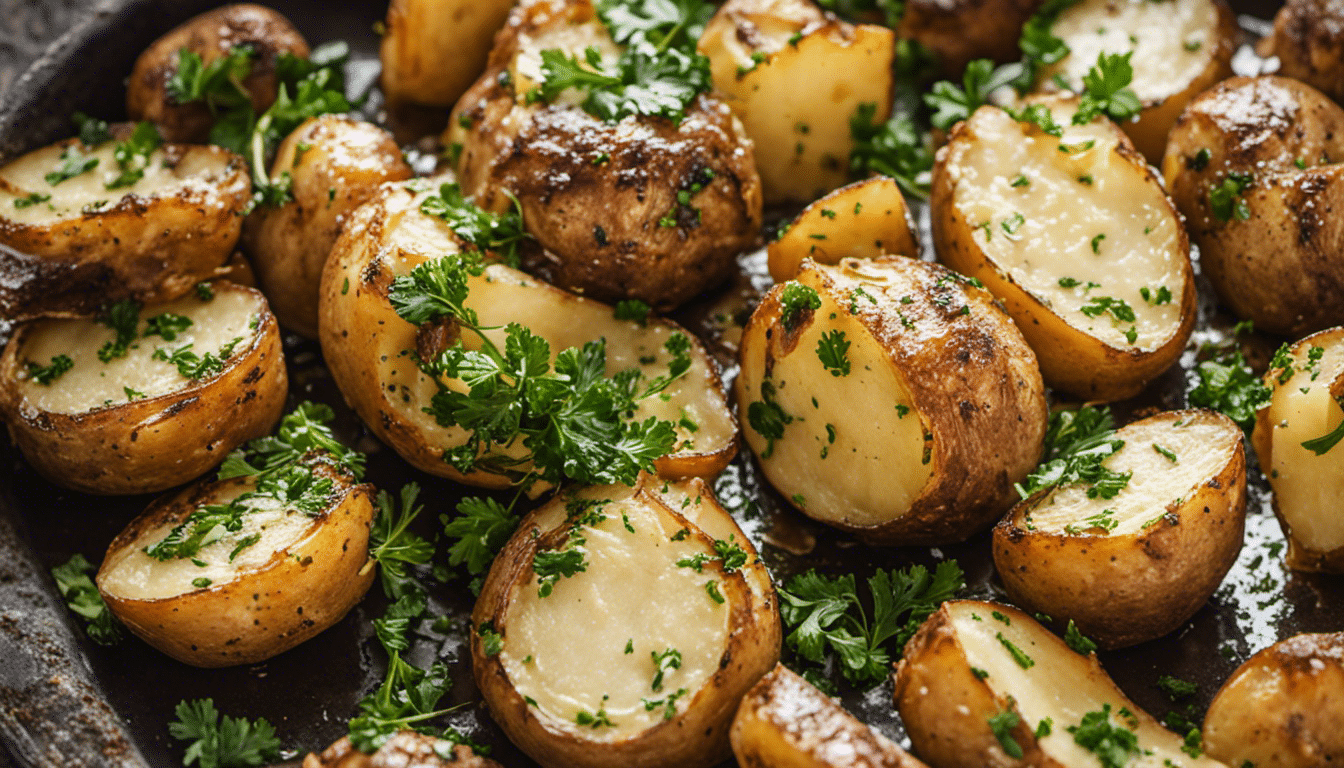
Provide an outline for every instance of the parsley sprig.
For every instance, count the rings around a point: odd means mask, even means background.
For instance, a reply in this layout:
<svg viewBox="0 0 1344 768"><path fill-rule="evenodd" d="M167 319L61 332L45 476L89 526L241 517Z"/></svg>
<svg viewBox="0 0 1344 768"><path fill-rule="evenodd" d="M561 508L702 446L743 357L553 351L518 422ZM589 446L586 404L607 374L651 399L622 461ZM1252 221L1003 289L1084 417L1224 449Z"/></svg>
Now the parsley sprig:
<svg viewBox="0 0 1344 768"><path fill-rule="evenodd" d="M519 264L518 248L529 236L524 227L520 204L514 198L512 211L498 215L477 207L463 195L459 183L446 183L441 186L438 194L426 197L419 206L422 213L439 218L448 223L454 233L472 249L479 251L489 251L495 254L508 265L515 267Z"/></svg>
<svg viewBox="0 0 1344 768"><path fill-rule="evenodd" d="M1133 69L1130 61L1133 51L1120 54L1099 53L1096 64L1083 76L1083 89L1078 108L1071 121L1076 125L1085 125L1102 113L1118 123L1127 120L1140 112L1142 105L1136 94L1129 86L1133 77Z"/></svg>
<svg viewBox="0 0 1344 768"><path fill-rule="evenodd" d="M82 554L75 554L66 563L52 568L51 572L58 589L71 611L84 619L86 632L91 640L101 645L112 645L122 638L119 624L106 605L90 576L96 569Z"/></svg>
<svg viewBox="0 0 1344 768"><path fill-rule="evenodd" d="M176 707L177 720L169 724L169 730L174 739L190 742L183 757L183 765L188 766L198 762L201 768L241 768L264 765L279 759L280 742L272 725L262 717L252 722L245 718L221 717L211 698L191 701L182 700Z"/></svg>
<svg viewBox="0 0 1344 768"><path fill-rule="evenodd" d="M1103 461L1124 446L1124 440L1115 437L1114 423L1109 409L1086 406L1078 410L1058 410L1051 414L1045 440L1045 454L1041 463L1023 482L1016 485L1016 490L1023 499L1042 489L1080 484L1087 485L1087 497L1110 499L1128 485L1132 472L1118 473L1103 466Z"/></svg>
<svg viewBox="0 0 1344 768"><path fill-rule="evenodd" d="M378 510L370 533L369 546L370 557L379 563L381 581L384 592L389 598L400 599L409 592L422 589L409 570L408 566L428 564L436 552L432 543L410 530L410 526L422 510L416 503L420 489L417 483L409 482L401 488L399 509L386 491L380 491L377 498Z"/></svg>
<svg viewBox="0 0 1344 768"><path fill-rule="evenodd" d="M1239 424L1248 435L1254 427L1257 409L1268 402L1272 392L1251 369L1240 349L1234 346L1220 354L1199 363L1193 370L1197 381L1186 397L1191 406L1211 408L1223 413ZM1281 361L1281 356L1276 355L1275 361ZM1271 363L1271 368L1278 367L1275 363Z"/></svg>
<svg viewBox="0 0 1344 768"><path fill-rule="evenodd" d="M909 116L896 113L884 123L875 123L876 103L861 103L850 120L850 131L853 142L849 158L851 177L864 178L872 174L884 175L892 178L904 192L923 200L928 198L933 156L927 134L920 131Z"/></svg>

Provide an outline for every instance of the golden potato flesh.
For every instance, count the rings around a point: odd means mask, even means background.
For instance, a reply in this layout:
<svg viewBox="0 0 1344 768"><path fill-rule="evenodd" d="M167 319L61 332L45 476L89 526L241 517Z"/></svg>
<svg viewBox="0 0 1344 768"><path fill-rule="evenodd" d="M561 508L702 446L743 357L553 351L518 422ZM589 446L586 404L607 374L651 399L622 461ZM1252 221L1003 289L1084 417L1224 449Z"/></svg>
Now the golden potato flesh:
<svg viewBox="0 0 1344 768"><path fill-rule="evenodd" d="M778 661L781 634L774 591L754 549L700 480L677 487L647 475L636 487L585 488L561 495L525 519L492 566L473 614L472 658L475 677L494 719L523 751L545 766L710 766L729 755L729 726L742 695ZM578 556L567 571L556 566L559 558Z"/></svg>
<svg viewBox="0 0 1344 768"><path fill-rule="evenodd" d="M1279 61L1278 74L1301 81L1321 91L1337 102L1344 98L1344 8L1329 0L1287 0L1279 9L1274 19L1273 35L1265 41L1269 43L1266 55L1276 56Z"/></svg>
<svg viewBox="0 0 1344 768"><path fill-rule="evenodd" d="M1265 385L1273 389L1270 401L1258 411L1253 439L1260 465L1273 490L1273 507L1288 540L1287 564L1297 570L1344 572L1344 521L1337 512L1337 503L1344 493L1344 444L1329 445L1329 438L1344 429L1344 329L1338 327L1309 336L1289 347L1291 366L1274 365L1265 375Z"/></svg>
<svg viewBox="0 0 1344 768"><path fill-rule="evenodd" d="M1240 666L1224 684L1210 705L1201 728L1206 753L1232 766L1254 765L1258 768L1314 768L1338 763L1344 756L1344 735L1339 726L1344 720L1344 633L1295 635L1257 653Z"/></svg>
<svg viewBox="0 0 1344 768"><path fill-rule="evenodd" d="M391 0L386 19L386 29L380 48L382 89L390 104L410 103L439 107L451 107L485 68L495 34L503 25L515 0Z"/></svg>
<svg viewBox="0 0 1344 768"><path fill-rule="evenodd" d="M95 581L104 599L116 617L139 637L175 659L194 666L217 667L255 663L282 653L336 623L360 600L374 580L376 569L368 566L368 535L375 514L372 486L359 484L325 454L310 454L303 460L319 481L330 480L332 484L324 506L316 514L300 510L273 495L243 496L257 487L254 477L199 483L153 504L112 541ZM232 532L216 525L195 554L158 559L146 552L171 536L192 536L192 515L207 506L234 503L244 506L241 529Z"/></svg>
<svg viewBox="0 0 1344 768"><path fill-rule="evenodd" d="M916 753L938 768L983 768L987 766L1097 766L1099 756L1078 742L1072 729L1104 719L1112 730L1130 732L1134 748L1124 749L1119 738L1110 738L1128 768L1222 768L1222 764L1206 756L1193 758L1183 751L1184 739L1160 726L1157 721L1125 697L1092 654L1081 656L1024 612L1003 604L960 600L947 602L926 621L906 646L895 676L895 701Z"/></svg>
<svg viewBox="0 0 1344 768"><path fill-rule="evenodd" d="M852 144L850 120L862 104L872 104L877 122L885 121L892 108L892 65L895 55L895 34L885 27L868 24L851 24L826 15L810 0L731 0L721 5L700 39L698 50L710 59L715 89L741 121L754 146L766 203L810 200L845 183Z"/></svg>
<svg viewBox="0 0 1344 768"><path fill-rule="evenodd" d="M109 354L119 333L95 320L39 320L19 328L0 359L0 410L8 422L10 436L34 468L58 484L88 493L131 494L164 490L196 478L224 460L229 451L246 440L269 433L280 416L287 394L287 378L278 327L259 291L215 281L209 301L194 295L141 310L122 357ZM152 329L166 316L176 330L156 332Z"/></svg>
<svg viewBox="0 0 1344 768"><path fill-rule="evenodd" d="M779 238L768 246L768 267L775 282L783 282L795 277L805 257L822 264L834 264L847 257L870 259L886 254L919 257L920 248L903 195L895 181L888 177L878 177L853 183L833 191L809 205Z"/></svg>
<svg viewBox="0 0 1344 768"><path fill-rule="evenodd" d="M367 755L354 748L347 737L343 737L318 754L310 753L304 757L302 768L500 768L499 763L476 754L470 747L409 730L404 730L396 733L373 754Z"/></svg>
<svg viewBox="0 0 1344 768"><path fill-rule="evenodd" d="M1107 470L1130 474L1129 483L1111 498L1089 497L1090 486L1073 485L1046 491L1020 503L994 530L994 561L1007 592L1016 603L1051 616L1062 624L1073 620L1080 631L1106 648L1124 647L1160 637L1182 625L1208 600L1236 559L1242 545L1246 502L1246 474L1242 432L1234 422L1211 410L1167 412L1125 426L1115 434L1125 445L1102 463Z"/></svg>
<svg viewBox="0 0 1344 768"><path fill-rule="evenodd" d="M1001 300L1037 354L1046 384L1086 400L1114 400L1130 397L1177 361L1196 319L1196 299L1187 239L1178 215L1157 178L1115 125L1103 117L1078 127L1070 123L1077 101L1057 98L1039 102L1051 108L1063 137L1050 136L1033 123L1019 123L999 107L984 106L954 129L947 145L939 150L934 171L931 204L934 243L940 259L954 269L980 279Z"/></svg>
<svg viewBox="0 0 1344 768"><path fill-rule="evenodd" d="M293 200L280 207L260 206L246 219L243 238L262 288L282 325L309 338L317 337L319 284L324 264L344 224L354 210L372 197L383 182L406 180L413 174L392 136L377 126L341 116L327 115L307 120L279 145L271 171L273 179L288 174L291 179Z"/></svg>
<svg viewBox="0 0 1344 768"><path fill-rule="evenodd" d="M743 433L771 485L805 514L878 544L934 544L964 540L998 518L1017 498L1011 485L1025 477L1040 457L1046 421L1043 387L1034 356L1018 331L988 293L943 268L913 259L890 256L870 261L846 259L831 267L805 260L796 280L776 287L761 302L744 331L735 394L749 425ZM815 310L802 306L808 296L815 296Z"/></svg>
<svg viewBox="0 0 1344 768"><path fill-rule="evenodd" d="M851 716L836 702L780 663L756 684L742 700L732 725L731 740L737 763L744 768L925 768L923 763L873 729Z"/></svg>
<svg viewBox="0 0 1344 768"><path fill-rule="evenodd" d="M1192 101L1173 128L1162 168L1172 198L1185 217L1193 241L1199 248L1201 268L1223 301L1238 317L1253 320L1257 330L1295 336L1344 323L1344 221L1331 213L1344 207L1344 167L1331 163L1344 156L1344 110L1315 89L1287 78L1265 76L1225 80Z"/></svg>
<svg viewBox="0 0 1344 768"><path fill-rule="evenodd" d="M22 254L0 253L0 315L13 320L48 314L90 313L105 302L128 297L143 301L161 301L179 297L198 282L213 276L229 257L241 230L241 215L251 196L251 184L242 158L218 147L163 145L149 154L145 166L123 169L114 157L115 141L92 147L72 138L24 155L0 168L0 241ZM140 170L143 175L123 186L123 170ZM86 167L86 171L60 178L51 174Z"/></svg>
<svg viewBox="0 0 1344 768"><path fill-rule="evenodd" d="M1098 56L1132 52L1133 79L1130 86L1144 106L1137 118L1120 125L1147 160L1155 164L1162 158L1169 130L1189 101L1211 86L1232 74L1231 63L1239 32L1233 12L1222 0L1173 0L1166 2L1083 0L1063 11L1050 30L1068 45L1070 53L1054 65L1042 68L1037 81L1044 90L1056 90L1055 76L1059 75L1080 93L1084 75L1097 64Z"/></svg>

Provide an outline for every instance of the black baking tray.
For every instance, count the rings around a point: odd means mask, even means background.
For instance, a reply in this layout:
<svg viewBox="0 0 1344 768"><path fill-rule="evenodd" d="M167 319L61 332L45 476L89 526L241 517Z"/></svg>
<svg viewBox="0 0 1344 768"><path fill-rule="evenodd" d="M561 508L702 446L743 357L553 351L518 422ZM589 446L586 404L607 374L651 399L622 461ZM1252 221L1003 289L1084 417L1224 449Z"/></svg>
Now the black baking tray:
<svg viewBox="0 0 1344 768"><path fill-rule="evenodd" d="M182 750L167 734L174 706L181 699L212 697L221 712L271 720L285 746L298 753L321 749L342 735L359 699L381 681L384 660L369 624L387 605L377 588L339 624L297 648L259 665L204 671L171 660L132 637L109 649L90 644L56 595L47 570L78 552L97 563L114 535L152 499L91 497L62 489L37 476L4 437L0 437L0 741L20 766L180 765ZM1155 685L1159 675L1170 674L1199 684L1189 712L1197 721L1224 678L1252 653L1296 632L1344 630L1344 578L1288 572L1282 564L1282 534L1271 512L1263 478L1252 468L1245 547L1217 594L1185 626L1164 638L1124 650L1099 654L1104 665L1131 699L1159 717L1174 707ZM69 115L76 109L110 119L123 117L124 80L139 52L159 34L215 3L136 0L105 4L57 42L0 101L0 160L70 135ZM870 548L798 515L772 492L745 450L719 478L715 489L757 547L778 581L806 568L864 576L875 570L956 557L967 574L966 597L1003 598L994 572L987 532L956 546L933 548ZM286 339L292 403L309 398L334 405L342 438L369 453L369 481L388 490L414 479L425 488L421 532L432 536L440 513L450 512L459 496L479 492L414 471L369 434L343 404L314 344L294 337ZM444 721L493 748L492 756L507 766L531 766L490 719L472 682L464 629L473 600L461 578L432 585L432 611L455 618L447 635L421 628L411 658L422 665L437 657L449 662L455 682L448 700L464 705ZM294 21L312 44L344 38L353 48L351 87L361 90L377 77L377 38L373 25L385 14L386 2L337 3L288 0L271 4ZM1187 372L1196 358L1194 344L1175 367L1136 398L1114 408L1121 421L1154 409L1184 406ZM865 693L841 687L844 706L894 739L906 741L887 683ZM1232 321L1212 304L1207 283L1201 282L1199 342L1224 340ZM1233 2L1247 29L1259 32L1277 8L1271 3ZM767 284L760 256L747 256L736 289ZM691 329L701 329L713 296L678 315ZM1261 359L1279 340L1257 337L1250 352ZM733 374L730 350L719 348L727 376ZM374 90L364 108L376 115L380 100Z"/></svg>

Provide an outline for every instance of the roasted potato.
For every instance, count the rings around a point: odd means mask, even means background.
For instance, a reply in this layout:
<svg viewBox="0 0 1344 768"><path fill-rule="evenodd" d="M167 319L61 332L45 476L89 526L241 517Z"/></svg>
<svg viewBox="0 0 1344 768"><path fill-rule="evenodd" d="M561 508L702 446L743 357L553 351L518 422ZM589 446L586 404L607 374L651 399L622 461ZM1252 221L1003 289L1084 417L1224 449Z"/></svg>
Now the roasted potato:
<svg viewBox="0 0 1344 768"><path fill-rule="evenodd" d="M1339 5L1323 0L1286 0L1275 16L1273 34L1262 41L1265 56L1276 56L1279 60L1278 74L1301 81L1321 91L1337 102L1344 101L1344 10Z"/></svg>
<svg viewBox="0 0 1344 768"><path fill-rule="evenodd" d="M451 107L485 68L495 33L502 27L516 0L391 0L386 19L386 29L380 48L382 90L391 105L410 103L438 107Z"/></svg>
<svg viewBox="0 0 1344 768"><path fill-rule="evenodd" d="M889 256L871 260L845 259L833 267L805 260L796 280L775 287L761 302L742 333L740 370L735 389L739 409L750 425L743 433L771 485L805 514L876 544L939 544L964 540L999 518L1016 499L1012 484L1025 478L1041 456L1047 417L1043 386L1034 353L989 293L942 267L904 257Z"/></svg>
<svg viewBox="0 0 1344 768"><path fill-rule="evenodd" d="M1336 512L1336 502L1344 492L1344 446L1338 445L1344 424L1344 328L1334 328L1308 336L1290 346L1286 362L1276 357L1263 382L1272 390L1271 399L1258 410L1252 439L1262 471L1273 489L1273 507L1288 540L1287 564L1296 570L1344 572L1344 522Z"/></svg>
<svg viewBox="0 0 1344 768"><path fill-rule="evenodd" d="M729 0L720 7L700 38L699 51L710 59L714 88L739 118L752 141L766 203L810 200L845 183L852 144L850 120L862 104L872 105L875 121L886 121L892 106L892 66L895 56L895 36L889 28L870 24L851 24L824 13L812 0Z"/></svg>
<svg viewBox="0 0 1344 768"><path fill-rule="evenodd" d="M283 326L310 338L317 338L319 284L325 262L348 216L376 193L381 182L406 180L413 175L393 137L378 126L341 116L325 115L305 122L279 145L271 171L272 179L288 174L292 180L293 200L280 207L260 206L244 221L243 241L271 306Z"/></svg>
<svg viewBox="0 0 1344 768"><path fill-rule="evenodd" d="M1048 614L1061 624L1070 621L1104 648L1124 647L1160 637L1182 625L1208 600L1236 559L1243 542L1246 501L1246 464L1241 429L1227 417L1207 409L1162 413L1125 426L1115 434L1125 445L1102 463L1107 470L1130 474L1129 483L1111 498L1090 497L1091 487L1079 484L1042 491L1017 505L994 530L994 562L1010 598L1023 607Z"/></svg>
<svg viewBox="0 0 1344 768"><path fill-rule="evenodd" d="M1171 196L1186 219L1191 236L1199 248L1201 267L1223 302L1240 317L1253 320L1257 330L1295 336L1344 322L1344 221L1330 213L1344 206L1344 167L1332 164L1344 156L1344 110L1314 89L1290 79L1266 76L1226 80L1194 99L1174 126L1162 167Z"/></svg>
<svg viewBox="0 0 1344 768"><path fill-rule="evenodd" d="M437 390L436 383L418 367L414 354L420 329L397 316L387 296L393 280L425 261L461 251L462 245L444 220L423 213L419 207L434 191L411 192L404 184L388 184L375 199L355 212L332 252L322 280L320 334L325 360L344 396L373 432L415 467L434 474L490 487L509 485L510 477L474 471L464 477L445 461L444 450L463 443L467 436L461 428L443 428L424 410ZM617 320L611 307L560 290L498 263L472 281L466 305L478 312L482 326L498 326L490 333L502 344L502 327L518 321L548 341L553 353L600 338L606 338L608 373L638 366L651 377L666 373L669 357L663 346L680 327L666 320ZM714 363L692 336L692 368L666 391L667 401L655 396L641 401L636 417L656 416L677 424L678 450L655 463L667 477L711 476L722 470L736 453L736 426ZM480 343L468 337L467 345Z"/></svg>
<svg viewBox="0 0 1344 768"><path fill-rule="evenodd" d="M178 104L168 85L178 72L180 51L184 49L199 56L204 66L227 55L237 46L252 50L250 71L239 83L256 114L261 115L276 99L279 82L276 70L277 57L283 53L306 59L311 51L303 37L285 17L270 8L251 4L234 4L215 9L194 17L157 39L137 59L127 84L126 97L127 113L132 120L147 120L155 123L167 141L205 144L214 123L214 114L203 100Z"/></svg>
<svg viewBox="0 0 1344 768"><path fill-rule="evenodd" d="M215 281L209 301L195 295L148 308L128 318L123 357L112 356L120 334L98 320L44 319L19 327L0 359L0 410L7 422L10 436L32 466L55 483L91 494L134 494L164 490L196 478L224 460L229 451L246 440L268 433L281 415L287 393L287 379L278 326L259 291Z"/></svg>
<svg viewBox="0 0 1344 768"><path fill-rule="evenodd" d="M115 141L89 147L72 138L21 156L0 169L0 242L19 252L0 251L0 315L8 319L26 319L48 314L90 313L103 303L123 298L162 302L182 295L224 265L239 237L242 213L251 196L251 182L241 157L218 147L163 145L148 155L147 165L122 168L114 157ZM121 187L123 170L144 172L139 179Z"/></svg>
<svg viewBox="0 0 1344 768"><path fill-rule="evenodd" d="M1085 724L1095 737L1109 732L1128 732L1131 736L1103 739L1114 747L1108 753L1116 764L1145 768L1176 765L1186 768L1222 768L1222 764L1208 757L1191 757L1182 750L1184 739L1165 729L1124 695L1098 663L1095 654L1080 655L1022 611L992 602L958 600L948 602L927 619L907 645L895 675L895 702L917 754L938 768L973 768L1019 766L1089 766L1098 764L1098 756L1076 738L1074 731Z"/></svg>
<svg viewBox="0 0 1344 768"><path fill-rule="evenodd" d="M587 488L563 494L527 517L494 562L473 613L472 661L475 678L491 714L517 746L544 766L711 766L729 755L729 726L741 698L778 660L781 635L776 598L767 573L751 545L702 480L674 486L647 475L636 487ZM562 551L573 568L554 568Z"/></svg>
<svg viewBox="0 0 1344 768"><path fill-rule="evenodd" d="M1202 731L1205 752L1231 766L1253 765L1259 768L1315 768L1338 763L1344 756L1344 734L1338 726L1344 719L1344 633L1298 635L1281 641L1255 654L1238 668L1217 693L1207 711Z"/></svg>
<svg viewBox="0 0 1344 768"><path fill-rule="evenodd" d="M1002 63L1016 59L1019 54L1018 42L1021 29L1044 0L907 0L898 29L898 37L915 41L930 52L945 74L958 79L971 60L986 58Z"/></svg>
<svg viewBox="0 0 1344 768"><path fill-rule="evenodd" d="M319 754L311 753L304 757L302 768L500 768L499 763L476 754L470 747L408 730L403 730L396 733L373 754L367 755L354 748L348 737L343 737Z"/></svg>
<svg viewBox="0 0 1344 768"><path fill-rule="evenodd" d="M916 257L920 256L920 246L904 197L895 181L888 177L875 177L842 187L813 202L798 215L784 234L768 246L768 265L772 278L778 283L795 277L805 257L821 264L835 264L847 257L869 259L888 254Z"/></svg>
<svg viewBox="0 0 1344 768"><path fill-rule="evenodd" d="M1036 353L1047 385L1083 399L1108 401L1129 398L1177 361L1194 327L1197 303L1186 233L1159 180L1122 132L1104 116L1080 127L1070 124L1078 102L1072 98L1053 97L1035 102L1050 109L1064 133L1058 138L1031 122L1018 122L1003 109L986 105L953 129L948 143L937 153L931 198L933 240L939 258L950 267L982 281L1001 300Z"/></svg>
<svg viewBox="0 0 1344 768"><path fill-rule="evenodd" d="M926 768L923 763L873 729L851 716L836 702L780 663L748 692L737 709L730 734L734 754L741 768Z"/></svg>
<svg viewBox="0 0 1344 768"><path fill-rule="evenodd" d="M1050 31L1065 42L1071 52L1054 65L1043 68L1038 75L1038 87L1046 91L1058 90L1057 75L1081 94L1083 77L1097 63L1099 55L1132 52L1133 77L1130 86L1144 106L1137 117L1120 125L1147 160L1155 164L1161 161L1170 129L1191 99L1232 74L1231 59L1236 49L1239 30L1234 13L1224 0L1177 0L1156 3L1131 0L1083 0L1061 12Z"/></svg>
<svg viewBox="0 0 1344 768"><path fill-rule="evenodd" d="M488 210L503 211L518 202L529 233L548 251L549 261L538 274L558 286L603 301L637 298L662 311L676 306L725 280L733 272L736 255L757 243L761 219L761 187L750 140L729 109L708 93L696 98L678 124L662 117L632 116L611 124L565 101L528 104L528 94L541 76L541 50L557 49L583 57L588 46L614 58L619 50L589 0L530 0L517 6L491 52L491 65L456 106L443 142L461 155L457 168L464 192Z"/></svg>
<svg viewBox="0 0 1344 768"><path fill-rule="evenodd" d="M368 538L375 512L372 486L356 484L346 470L324 453L315 452L301 460L316 480L332 483L319 511L314 513L271 495L245 496L259 487L254 476L202 482L152 504L112 541L95 582L112 613L135 634L169 656L197 667L217 667L256 663L279 654L312 637L339 621L363 596L375 578L376 569L368 566ZM236 503L245 507L238 530L229 532L221 522L202 532L200 518L209 518L207 507ZM161 542L188 539L202 534L207 542L191 554L150 555Z"/></svg>

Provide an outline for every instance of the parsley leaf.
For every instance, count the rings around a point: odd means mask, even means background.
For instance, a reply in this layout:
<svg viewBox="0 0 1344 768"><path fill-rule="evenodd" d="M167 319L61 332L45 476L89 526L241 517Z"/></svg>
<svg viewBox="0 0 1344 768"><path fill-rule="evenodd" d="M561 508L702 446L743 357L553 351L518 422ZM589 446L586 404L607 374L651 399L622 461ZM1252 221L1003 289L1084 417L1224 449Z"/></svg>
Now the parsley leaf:
<svg viewBox="0 0 1344 768"><path fill-rule="evenodd" d="M50 365L42 366L34 362L27 362L27 372L29 377L41 385L48 386L58 379L73 367L73 360L67 355L62 354L52 357Z"/></svg>
<svg viewBox="0 0 1344 768"><path fill-rule="evenodd" d="M1312 451L1316 455L1323 455L1332 449L1344 439L1344 422L1342 422L1331 431L1320 437L1305 441L1301 443L1302 447ZM1340 408L1344 410L1344 397L1335 399Z"/></svg>
<svg viewBox="0 0 1344 768"><path fill-rule="evenodd" d="M152 355L152 359L168 362L176 367L180 375L187 379L198 380L221 373L224 369L222 360L212 352L207 352L203 355L199 355L191 349L195 344L187 344L170 352L165 348L157 348Z"/></svg>
<svg viewBox="0 0 1344 768"><path fill-rule="evenodd" d="M119 624L106 605L90 576L96 569L82 554L75 554L66 563L52 568L51 572L60 593L67 603L70 610L84 619L86 632L91 640L101 645L112 645L122 638Z"/></svg>
<svg viewBox="0 0 1344 768"><path fill-rule="evenodd" d="M1021 483L1015 486L1023 500L1036 492L1050 487L1083 484L1090 486L1087 493L1090 498L1112 498L1128 483L1132 472L1118 473L1102 466L1103 461L1124 446L1124 441L1115 437L1114 424L1109 408L1096 408L1086 406L1078 410L1061 410L1051 413L1045 441L1045 454L1040 465Z"/></svg>
<svg viewBox="0 0 1344 768"><path fill-rule="evenodd" d="M846 354L851 344L845 337L845 332L841 330L833 330L822 334L819 340L816 352L824 368L830 371L833 376L837 377L850 375L851 363Z"/></svg>
<svg viewBox="0 0 1344 768"><path fill-rule="evenodd" d="M1056 63L1069 54L1070 50L1061 38L1055 36L1052 31L1053 26L1063 12L1082 0L1046 0L1023 26L1019 40L1019 46L1032 73L1030 80L1034 79L1036 71L1042 66Z"/></svg>
<svg viewBox="0 0 1344 768"><path fill-rule="evenodd" d="M136 337L140 314L140 304L130 299L124 299L104 307L97 321L111 329L116 333L115 340L106 342L97 352L99 359L105 363L117 358L123 357L127 354L129 345Z"/></svg>
<svg viewBox="0 0 1344 768"><path fill-rule="evenodd" d="M178 335L193 325L193 321L187 317L170 313L162 313L147 319L143 336L157 335L168 341L175 341Z"/></svg>
<svg viewBox="0 0 1344 768"><path fill-rule="evenodd" d="M455 566L465 563L469 573L474 576L483 574L517 527L520 518L492 498L469 497L461 500L456 506L457 516L450 518L447 514L439 516L445 535L457 541L448 548L449 564Z"/></svg>
<svg viewBox="0 0 1344 768"><path fill-rule="evenodd" d="M88 147L95 147L111 140L112 136L107 122L90 116L84 113L76 111L72 116L72 120L76 124L77 134L82 144Z"/></svg>
<svg viewBox="0 0 1344 768"><path fill-rule="evenodd" d="M821 300L817 292L812 288L796 281L792 280L785 284L779 296L781 322L787 331L793 331L801 320L805 310L810 317L811 312L821 307Z"/></svg>
<svg viewBox="0 0 1344 768"><path fill-rule="evenodd" d="M423 509L415 504L420 488L416 482L407 482L400 491L400 513L387 491L380 491L377 498L378 510L370 531L369 544L370 557L379 563L381 580L384 592L390 598L401 598L409 591L420 589L419 584L408 573L408 565L426 565L433 557L435 549L432 543L409 530L410 525Z"/></svg>
<svg viewBox="0 0 1344 768"><path fill-rule="evenodd" d="M250 95L242 82L251 72L253 59L257 56L251 45L239 45L231 48L226 54L215 59L206 65L199 54L184 47L178 50L176 67L166 84L166 91L170 100L177 104L186 104L196 101L204 101L213 114L222 110L250 106Z"/></svg>
<svg viewBox="0 0 1344 768"><path fill-rule="evenodd" d="M1194 695L1198 690L1198 685L1166 674L1159 676L1157 685L1173 702Z"/></svg>
<svg viewBox="0 0 1344 768"><path fill-rule="evenodd" d="M1087 655L1093 652L1097 649L1096 643L1084 635L1077 627L1074 621L1070 619L1066 628L1064 639L1067 645L1074 651L1082 655Z"/></svg>
<svg viewBox="0 0 1344 768"><path fill-rule="evenodd" d="M1048 135L1061 138L1063 128L1056 123L1050 110L1047 106L1040 104L1030 104L1019 110L1004 108L1012 118L1020 123L1030 123L1035 125Z"/></svg>
<svg viewBox="0 0 1344 768"><path fill-rule="evenodd" d="M128 139L117 144L114 149L114 157L121 171L117 178L104 185L108 190L131 186L143 178L145 170L149 163L149 156L162 144L162 138L152 122L139 122Z"/></svg>
<svg viewBox="0 0 1344 768"><path fill-rule="evenodd" d="M438 195L431 195L421 202L420 209L424 214L437 217L447 222L457 237L466 242L472 251L490 251L499 255L505 263L516 267L519 262L518 249L521 243L530 237L524 229L520 205L515 198L513 210L500 216L479 208L466 199L457 183L446 183L441 186Z"/></svg>
<svg viewBox="0 0 1344 768"><path fill-rule="evenodd" d="M1189 392L1187 397L1191 406L1212 408L1223 413L1239 424L1248 435L1254 427L1258 408L1269 401L1271 392L1253 372L1239 349L1235 349L1218 357L1200 362L1193 371L1199 381Z"/></svg>
<svg viewBox="0 0 1344 768"><path fill-rule="evenodd" d="M775 399L776 390L771 380L767 379L760 384L762 400L750 403L748 407L748 423L751 428L767 440L767 447L761 454L761 459L767 459L772 455L775 441L783 438L785 426L793 421L793 416L785 412Z"/></svg>
<svg viewBox="0 0 1344 768"><path fill-rule="evenodd" d="M1107 702L1100 711L1089 712L1084 715L1079 725L1067 727L1067 731L1073 734L1076 743L1094 753L1104 768L1124 768L1135 757L1143 752L1138 746L1136 733L1122 725L1118 726L1112 724L1109 719L1111 705Z"/></svg>
<svg viewBox="0 0 1344 768"><path fill-rule="evenodd" d="M52 187L90 171L99 164L99 158L86 156L75 146L71 145L62 151L57 168L44 176L45 181Z"/></svg>
<svg viewBox="0 0 1344 768"><path fill-rule="evenodd" d="M1227 222L1235 218L1243 221L1249 219L1250 211L1246 201L1238 197L1253 184L1254 179L1251 174L1229 172L1220 185L1210 188L1208 195L1211 211L1217 220Z"/></svg>
<svg viewBox="0 0 1344 768"><path fill-rule="evenodd" d="M1010 709L990 716L987 720L989 726L1005 754L1014 759L1021 759L1024 753L1021 747L1012 735L1012 730L1020 724L1021 719L1018 713Z"/></svg>
<svg viewBox="0 0 1344 768"><path fill-rule="evenodd" d="M1133 51L1120 54L1099 53L1096 64L1083 76L1084 91L1081 96L1078 109L1072 119L1073 125L1085 125L1103 113L1116 122L1126 121L1142 110L1142 104L1133 90L1128 87L1133 77L1133 69L1130 60Z"/></svg>
<svg viewBox="0 0 1344 768"><path fill-rule="evenodd" d="M266 764L279 759L280 740L276 738L274 728L267 720L259 718L254 722L245 718L221 717L210 698L191 701L182 700L176 707L177 720L169 724L169 730L174 739L190 742L183 758L183 765L188 766L199 761L200 768L241 768Z"/></svg>
<svg viewBox="0 0 1344 768"><path fill-rule="evenodd" d="M849 122L852 141L849 159L850 176L854 178L865 178L873 174L880 174L892 178L904 192L920 199L927 199L929 192L928 172L933 168L933 154L930 150L927 134L920 132L912 120L896 113L884 123L875 123L876 103L866 102L859 105Z"/></svg>
<svg viewBox="0 0 1344 768"><path fill-rule="evenodd" d="M615 306L613 315L616 319L633 321L642 326L646 324L651 308L648 304L638 299L620 300Z"/></svg>
<svg viewBox="0 0 1344 768"><path fill-rule="evenodd" d="M1016 84L1022 77L1024 70L1023 64L1014 63L995 68L994 62L988 59L976 59L967 64L960 87L949 81L940 81L934 84L930 93L924 96L925 104L936 111L930 119L933 126L947 131L956 123L966 119L979 107L987 103L990 94L1002 87Z"/></svg>

